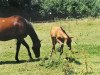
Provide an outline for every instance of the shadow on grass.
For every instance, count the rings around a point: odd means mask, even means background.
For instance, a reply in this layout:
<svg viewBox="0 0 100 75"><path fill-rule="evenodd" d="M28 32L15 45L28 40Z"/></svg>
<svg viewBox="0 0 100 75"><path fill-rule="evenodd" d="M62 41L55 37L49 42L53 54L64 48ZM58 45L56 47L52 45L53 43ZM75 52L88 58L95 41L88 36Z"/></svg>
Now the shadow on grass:
<svg viewBox="0 0 100 75"><path fill-rule="evenodd" d="M78 65L79 65L83 64L74 58L68 57L67 57L66 58L70 63L73 62Z"/></svg>
<svg viewBox="0 0 100 75"><path fill-rule="evenodd" d="M34 59L30 61L25 60L21 60L17 62L18 61L0 61L0 65L7 64L19 64L27 62L37 62L41 60L39 59Z"/></svg>
<svg viewBox="0 0 100 75"><path fill-rule="evenodd" d="M93 63L100 64L99 60L98 62L95 62Z"/></svg>

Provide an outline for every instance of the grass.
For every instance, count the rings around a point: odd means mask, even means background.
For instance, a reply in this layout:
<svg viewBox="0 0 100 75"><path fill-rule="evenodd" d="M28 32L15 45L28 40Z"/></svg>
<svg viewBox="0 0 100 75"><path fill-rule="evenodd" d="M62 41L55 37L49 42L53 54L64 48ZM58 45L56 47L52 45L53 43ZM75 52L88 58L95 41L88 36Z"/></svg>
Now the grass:
<svg viewBox="0 0 100 75"><path fill-rule="evenodd" d="M41 45L42 43L41 52L41 60L39 61L35 61L29 62L25 61L28 60L28 56L26 48L22 46L19 54L19 58L21 61L20 63L16 63L14 57L15 57L16 41L17 40L12 40L4 42L2 41L0 41L0 75L99 75L100 73L100 19L97 19L89 18L87 19L73 20L68 20L62 21L64 20L58 20L54 22L38 23L33 23L33 26L40 39L41 41L42 39ZM72 48L73 52L70 52L65 44L64 48L64 52L61 58L59 56L59 51L58 53L57 51L55 55L54 53L52 58L49 58L49 57L50 51L52 47L50 35L50 30L53 25L58 25L63 27L68 34L69 35L73 37ZM24 39L26 40L30 47L31 49L32 43L29 36L28 37ZM31 51L33 57L34 59L34 54L32 50ZM60 45L58 44L57 44L56 48ZM48 57L49 59L47 60ZM86 68L87 66L87 70Z"/></svg>

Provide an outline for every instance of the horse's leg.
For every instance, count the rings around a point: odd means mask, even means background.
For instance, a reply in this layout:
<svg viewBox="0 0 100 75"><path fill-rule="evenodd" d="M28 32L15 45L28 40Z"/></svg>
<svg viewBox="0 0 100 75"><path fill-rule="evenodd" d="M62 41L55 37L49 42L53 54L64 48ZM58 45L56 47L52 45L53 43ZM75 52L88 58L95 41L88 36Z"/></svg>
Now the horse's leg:
<svg viewBox="0 0 100 75"><path fill-rule="evenodd" d="M21 43L27 48L28 54L30 59L28 60L32 60L34 58L32 58L30 50L28 45L24 39L21 39Z"/></svg>
<svg viewBox="0 0 100 75"><path fill-rule="evenodd" d="M21 42L17 39L16 47L16 51L15 60L18 61L19 61L18 56L20 48Z"/></svg>
<svg viewBox="0 0 100 75"><path fill-rule="evenodd" d="M53 51L55 51L55 46L57 42L56 43L56 38L54 37L52 37L52 46L53 44L50 56L51 58Z"/></svg>

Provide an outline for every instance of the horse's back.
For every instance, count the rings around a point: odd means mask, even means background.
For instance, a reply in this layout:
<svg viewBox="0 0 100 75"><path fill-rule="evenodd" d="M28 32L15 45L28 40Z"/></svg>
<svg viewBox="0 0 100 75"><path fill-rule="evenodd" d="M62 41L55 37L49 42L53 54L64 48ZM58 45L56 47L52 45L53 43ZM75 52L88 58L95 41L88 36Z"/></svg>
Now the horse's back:
<svg viewBox="0 0 100 75"><path fill-rule="evenodd" d="M59 31L60 31L60 27L56 26L54 26L52 27L50 32L51 36L56 36Z"/></svg>
<svg viewBox="0 0 100 75"><path fill-rule="evenodd" d="M8 40L13 39L18 37L22 34L23 35L24 34L26 29L25 28L24 23L25 25L25 21L22 17L18 16L12 16L10 17L4 18L0 18L0 40Z"/></svg>
<svg viewBox="0 0 100 75"><path fill-rule="evenodd" d="M19 16L12 16L10 17L4 18L0 18L0 31L2 31L6 29L6 28L10 28L14 26L17 21Z"/></svg>

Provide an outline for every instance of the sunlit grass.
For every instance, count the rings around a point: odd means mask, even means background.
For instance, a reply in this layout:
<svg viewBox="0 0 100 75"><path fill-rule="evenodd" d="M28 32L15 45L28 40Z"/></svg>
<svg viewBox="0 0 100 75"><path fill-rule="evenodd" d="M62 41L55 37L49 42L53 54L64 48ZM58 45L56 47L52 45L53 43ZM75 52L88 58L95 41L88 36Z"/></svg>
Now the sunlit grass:
<svg viewBox="0 0 100 75"><path fill-rule="evenodd" d="M22 61L23 60L26 62L16 63L14 57L15 57L16 45L16 40L6 41L7 42L0 41L0 75L65 75L65 74L67 75L67 73L75 75L81 75L86 73L86 67L85 60L85 56L87 57L86 59L88 70L88 74L93 75L99 75L100 73L100 19L97 19L89 18L87 19L73 20L69 19L63 20L58 20L54 22L38 23L32 23L34 28L36 32L39 37L40 40L42 40L41 45L42 43L41 52L41 60L39 61L27 62L26 59L27 61L29 57L28 56L26 48L23 46L22 45L20 51L19 55L19 59ZM54 52L52 58L49 58L50 51L52 47L50 35L50 30L53 25L57 25L62 26L65 31L71 36L75 38L71 39L73 40L72 44L72 48L73 52L70 52L65 44L64 48L64 52L61 58L60 59L59 52L56 51L56 55ZM33 58L34 58L34 54L31 48L32 47L32 43L30 38L28 35L28 37L24 39L26 40L30 47ZM56 49L57 49L59 45L57 43ZM68 57L68 60L64 59L67 57Z"/></svg>

